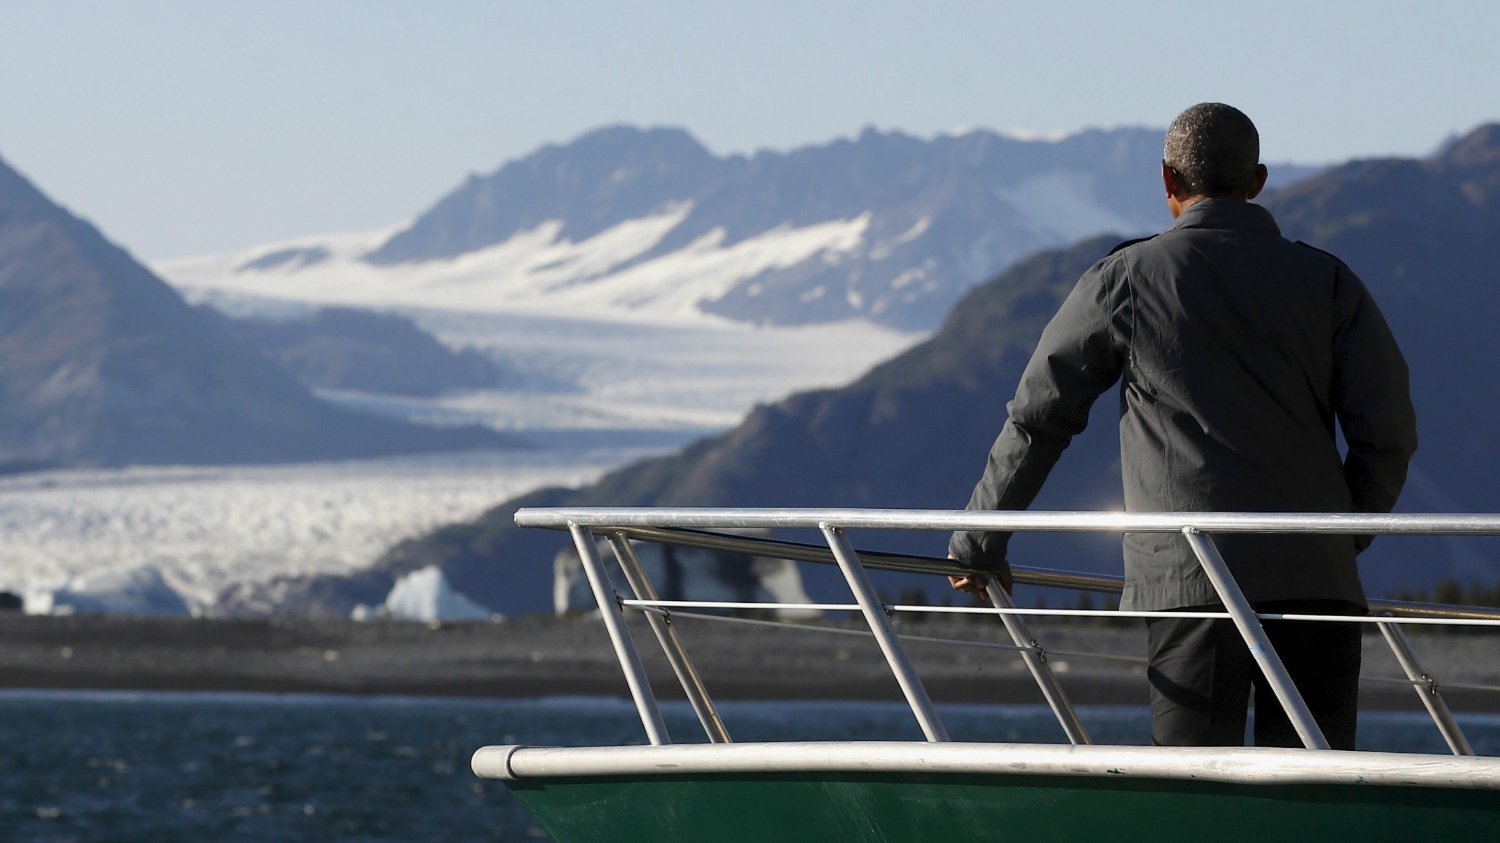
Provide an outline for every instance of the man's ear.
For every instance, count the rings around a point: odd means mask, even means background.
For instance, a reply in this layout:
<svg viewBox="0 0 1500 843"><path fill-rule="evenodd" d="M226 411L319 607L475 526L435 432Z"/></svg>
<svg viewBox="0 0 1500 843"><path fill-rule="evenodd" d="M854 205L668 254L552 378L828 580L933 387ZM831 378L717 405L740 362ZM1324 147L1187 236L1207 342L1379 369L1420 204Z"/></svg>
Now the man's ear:
<svg viewBox="0 0 1500 843"><path fill-rule="evenodd" d="M1167 198L1180 197L1181 186L1176 171L1164 161L1161 166L1162 178Z"/></svg>
<svg viewBox="0 0 1500 843"><path fill-rule="evenodd" d="M1248 193L1247 200L1254 200L1263 190L1268 178L1268 168L1263 164L1257 164L1256 169L1254 185Z"/></svg>

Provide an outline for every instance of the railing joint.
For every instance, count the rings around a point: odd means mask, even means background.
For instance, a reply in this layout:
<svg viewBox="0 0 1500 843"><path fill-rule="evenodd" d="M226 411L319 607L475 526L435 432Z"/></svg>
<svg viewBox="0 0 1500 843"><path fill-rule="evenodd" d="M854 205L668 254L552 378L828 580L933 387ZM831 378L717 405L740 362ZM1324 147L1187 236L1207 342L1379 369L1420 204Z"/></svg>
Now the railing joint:
<svg viewBox="0 0 1500 843"><path fill-rule="evenodd" d="M606 569L599 554L594 532L570 522L569 529L603 621L650 743L655 746L671 742L648 679L632 640L622 611L623 605L622 598L614 591Z"/></svg>
<svg viewBox="0 0 1500 843"><path fill-rule="evenodd" d="M876 640L927 740L931 742L947 742L950 738L887 615L888 608L879 598L855 551L842 530L823 522L820 527L826 541L858 604L867 624Z"/></svg>
<svg viewBox="0 0 1500 843"><path fill-rule="evenodd" d="M1209 534L1201 534L1195 527L1189 525L1182 528L1182 532L1250 652L1298 735L1309 750L1329 750L1329 744L1261 624L1257 613L1245 596Z"/></svg>
<svg viewBox="0 0 1500 843"><path fill-rule="evenodd" d="M672 669L711 743L730 743L730 738L697 671L687 654L671 622L670 612L666 607L652 606L656 611L646 617ZM622 571L637 600L652 601L657 599L657 595L631 545L628 537L622 530L609 534L608 540Z"/></svg>

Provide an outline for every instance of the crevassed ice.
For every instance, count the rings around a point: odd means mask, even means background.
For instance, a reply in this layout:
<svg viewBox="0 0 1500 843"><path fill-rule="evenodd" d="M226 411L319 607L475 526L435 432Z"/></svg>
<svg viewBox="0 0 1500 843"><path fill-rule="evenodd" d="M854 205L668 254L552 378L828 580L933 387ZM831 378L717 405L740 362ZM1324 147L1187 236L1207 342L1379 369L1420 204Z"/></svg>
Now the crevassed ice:
<svg viewBox="0 0 1500 843"><path fill-rule="evenodd" d="M46 592L58 606L67 601L65 590L80 599L123 590L93 578L100 572L130 572L149 568L194 611L206 610L231 583L265 581L278 576L352 572L369 566L390 544L444 524L470 519L497 503L541 485L584 483L625 459L651 452L643 449L602 449L579 454L521 451L263 467L162 467L44 472L0 479L0 589L37 597Z"/></svg>

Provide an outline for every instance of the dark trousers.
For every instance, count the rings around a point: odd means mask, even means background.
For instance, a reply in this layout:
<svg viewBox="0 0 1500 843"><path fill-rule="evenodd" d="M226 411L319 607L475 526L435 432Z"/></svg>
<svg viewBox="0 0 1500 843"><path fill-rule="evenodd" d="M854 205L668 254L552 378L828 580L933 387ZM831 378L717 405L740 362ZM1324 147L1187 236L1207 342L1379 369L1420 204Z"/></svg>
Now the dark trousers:
<svg viewBox="0 0 1500 843"><path fill-rule="evenodd" d="M1302 747L1302 743L1234 625L1229 619L1153 618L1148 620L1149 658L1148 677L1151 687L1153 743L1165 746L1243 746L1249 698L1253 687L1255 707L1255 746ZM1262 623L1273 646L1333 749L1354 750L1361 657L1361 624L1267 620ZM1259 602L1254 608L1263 613L1364 615L1365 610L1356 604L1332 599ZM1180 611L1222 611L1222 605L1185 608Z"/></svg>

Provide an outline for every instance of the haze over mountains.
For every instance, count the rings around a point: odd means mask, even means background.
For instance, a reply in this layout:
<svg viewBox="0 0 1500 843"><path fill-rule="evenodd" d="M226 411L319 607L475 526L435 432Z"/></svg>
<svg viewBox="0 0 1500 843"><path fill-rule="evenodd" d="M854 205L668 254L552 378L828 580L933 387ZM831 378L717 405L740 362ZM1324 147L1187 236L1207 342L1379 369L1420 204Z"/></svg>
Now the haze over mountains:
<svg viewBox="0 0 1500 843"><path fill-rule="evenodd" d="M1041 329L1082 271L1121 238L1109 235L1032 257L966 295L933 338L877 368L845 388L802 393L756 410L732 432L698 441L677 454L629 466L584 489L546 489L499 506L473 523L454 525L396 547L370 571L350 580L303 581L293 602L339 608L354 594L379 591L398 573L438 563L455 586L496 611L545 611L552 553L567 540L558 534L515 529L510 516L522 505L662 505L962 507L983 465L984 456L1005 417L1004 408ZM1500 511L1500 433L1492 422L1500 396L1500 124L1473 131L1430 159L1358 160L1264 198L1288 237L1332 250L1362 276L1383 308L1411 365L1422 443L1400 508L1410 511ZM1494 539L1382 539L1361 559L1368 592L1377 595L1451 576L1492 580L1500 570L1500 549ZM1036 508L1094 509L1120 505L1115 401L1106 395L1095 406L1089 431L1077 439L1055 471ZM1014 559L1019 563L1108 570L1119 566L1115 541L1068 544L1017 540ZM882 544L942 553L942 536L897 537ZM819 598L815 572L808 587Z"/></svg>
<svg viewBox="0 0 1500 843"><path fill-rule="evenodd" d="M750 156L716 157L683 130L617 126L593 131L565 145L549 145L486 176L473 176L408 225L374 232L312 237L225 254L160 262L157 269L176 286L362 306L442 307L636 320L701 321L706 315L759 324L805 324L860 317L903 329L932 330L963 292L1027 254L1104 232L1158 231L1167 220L1155 174L1163 132L1141 128L1084 131L1059 140L1024 140L980 130L928 139L867 130L856 139ZM1314 171L1311 167L1277 166L1272 177L1283 184Z"/></svg>
<svg viewBox="0 0 1500 843"><path fill-rule="evenodd" d="M499 387L517 379L494 360L470 348L453 351L402 316L345 308L324 308L296 318L276 320L260 318L231 319L203 306L231 337L255 349L295 377L302 384L314 390L346 390L402 396L431 397L449 392Z"/></svg>
<svg viewBox="0 0 1500 843"><path fill-rule="evenodd" d="M276 462L503 446L509 441L492 431L476 428L434 429L339 409L318 400L289 374L224 333L212 317L186 304L179 295L87 223L57 206L5 163L0 161L0 463L13 466Z"/></svg>
<svg viewBox="0 0 1500 843"><path fill-rule="evenodd" d="M464 184L411 224L376 232L320 237L160 265L180 291L242 313L301 313L329 303L394 310L441 338L446 348L391 314L339 311L289 323L246 325L189 305L121 251L0 166L0 315L1 460L77 464L266 462L468 447L504 441L486 430L436 430L351 412L348 407L409 405L446 421L485 421L490 404L535 418L535 430L562 423L612 436L640 420L671 419L680 438L729 425L755 399L843 379L942 323L936 336L838 389L817 389L757 407L735 428L579 489L545 489L395 547L366 572L308 562L267 583L254 576L221 593L200 582L192 605L250 612L335 611L382 601L398 575L436 563L463 594L505 614L548 610L556 534L514 530L509 515L521 503L962 506L1036 336L1081 271L1121 238L1166 225L1156 173L1161 133L1137 128L1090 132L1058 141L1022 141L983 131L927 140L883 132L786 153L717 158L680 131L613 128L543 150ZM1336 251L1364 276L1385 308L1411 361L1424 439L1403 504L1408 509L1497 511L1500 444L1487 421L1500 400L1497 273L1497 128L1483 126L1429 159L1354 162L1265 197L1287 234ZM1364 566L1372 594L1451 575L1494 579L1500 551L1483 540L1419 543L1381 540ZM1118 504L1119 485L1112 401L1104 399L1036 506L1093 509ZM1119 564L1114 541L1058 543L1017 541L1018 563L1108 569ZM488 388L498 373L466 346L521 364L539 386ZM897 536L885 544L940 554L941 536ZM840 586L808 569L813 596L842 597ZM474 512L499 493L452 515L416 520L402 534ZM421 397L450 388L482 390L453 400ZM318 400L307 387L337 392L343 410ZM364 395L412 396L404 403L349 399ZM1284 179L1310 171L1273 166Z"/></svg>

